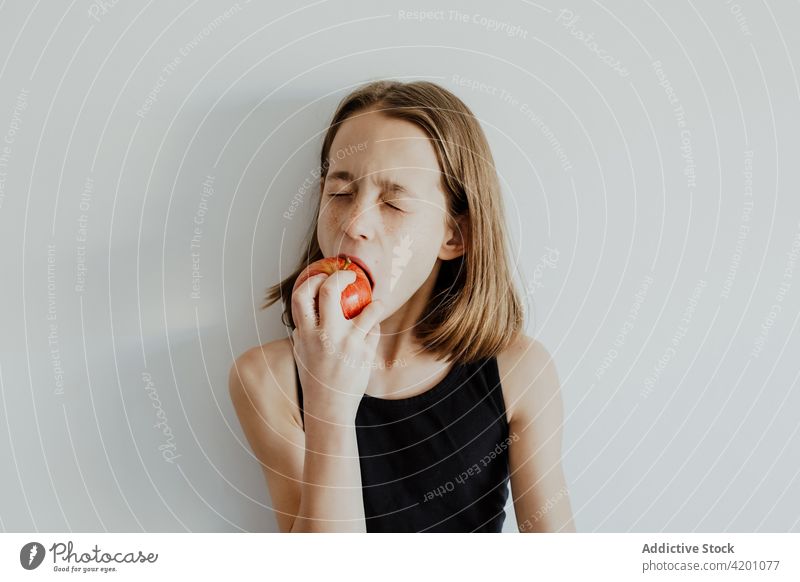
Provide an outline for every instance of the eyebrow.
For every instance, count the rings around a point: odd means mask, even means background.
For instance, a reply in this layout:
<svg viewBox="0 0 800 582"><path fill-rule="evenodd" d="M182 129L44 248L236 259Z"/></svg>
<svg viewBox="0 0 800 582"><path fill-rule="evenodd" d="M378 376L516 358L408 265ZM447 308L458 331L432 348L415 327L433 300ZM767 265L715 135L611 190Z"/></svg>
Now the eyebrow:
<svg viewBox="0 0 800 582"><path fill-rule="evenodd" d="M376 179L376 181L379 185L387 188L396 193L413 194L407 188L400 184L384 178L380 179ZM348 171L340 170L330 173L327 177L327 179L336 180L340 180L352 183L356 182L354 175Z"/></svg>

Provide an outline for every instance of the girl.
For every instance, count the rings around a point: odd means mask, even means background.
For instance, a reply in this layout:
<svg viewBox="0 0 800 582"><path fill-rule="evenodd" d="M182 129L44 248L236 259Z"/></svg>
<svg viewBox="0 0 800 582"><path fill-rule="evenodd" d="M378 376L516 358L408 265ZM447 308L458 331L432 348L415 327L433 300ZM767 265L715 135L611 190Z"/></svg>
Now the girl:
<svg viewBox="0 0 800 582"><path fill-rule="evenodd" d="M562 403L556 369L544 345L520 332L525 315L508 266L501 191L487 139L470 109L448 90L429 82L375 81L358 88L340 103L324 138L320 162L320 198L316 198L315 219L304 255L292 274L268 290L263 309L281 299L290 337L253 348L238 357L230 371L230 394L244 432L263 469L281 532L335 531L416 531L499 532L504 524L509 478L519 531L575 531L561 464ZM357 278L351 270L312 276L292 293L295 280L309 262L342 255L363 266L373 286L373 301L354 319L345 319L339 303L342 291Z"/></svg>

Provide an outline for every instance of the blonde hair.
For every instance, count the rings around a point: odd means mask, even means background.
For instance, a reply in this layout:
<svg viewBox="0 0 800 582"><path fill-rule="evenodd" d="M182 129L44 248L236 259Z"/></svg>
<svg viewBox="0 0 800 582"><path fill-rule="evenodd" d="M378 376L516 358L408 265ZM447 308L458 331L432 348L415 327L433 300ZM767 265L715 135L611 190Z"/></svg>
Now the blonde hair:
<svg viewBox="0 0 800 582"><path fill-rule="evenodd" d="M291 312L291 293L296 279L307 265L324 257L316 235L321 195L330 160L329 153L336 134L342 123L353 115L375 109L387 116L413 122L428 134L435 149L442 172L442 185L447 198L448 221L454 225L454 217L467 215L469 231L464 238L465 250L462 256L448 261L443 261L429 301L414 329L414 335L427 351L437 355L437 359L465 363L497 355L515 339L524 323L524 309L514 283L509 267L502 194L489 145L481 126L469 108L455 95L438 85L427 81L404 82L381 80L367 83L353 91L340 102L325 135L320 155L320 195L316 200L315 217L307 239L305 251L294 272L268 289L261 310L281 299L283 303L282 322L291 329L295 328Z"/></svg>

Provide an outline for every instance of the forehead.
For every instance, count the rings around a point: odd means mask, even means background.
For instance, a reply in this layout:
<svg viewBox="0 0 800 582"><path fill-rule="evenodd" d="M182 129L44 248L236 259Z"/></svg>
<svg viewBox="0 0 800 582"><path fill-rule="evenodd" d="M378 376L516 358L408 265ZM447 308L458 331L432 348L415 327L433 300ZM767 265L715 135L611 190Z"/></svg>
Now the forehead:
<svg viewBox="0 0 800 582"><path fill-rule="evenodd" d="M359 113L343 122L334 138L328 158L330 164L327 179L350 182L359 180L363 177L383 186L404 186L409 189L425 190L439 188L441 172L435 148L427 134L417 125L409 121L392 118L378 112Z"/></svg>

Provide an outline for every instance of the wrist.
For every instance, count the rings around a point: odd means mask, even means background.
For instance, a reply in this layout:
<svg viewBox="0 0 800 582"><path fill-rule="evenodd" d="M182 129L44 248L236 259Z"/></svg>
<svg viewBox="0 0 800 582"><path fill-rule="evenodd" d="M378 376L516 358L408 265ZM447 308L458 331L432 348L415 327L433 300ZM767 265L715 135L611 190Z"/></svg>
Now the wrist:
<svg viewBox="0 0 800 582"><path fill-rule="evenodd" d="M307 430L310 426L313 430L320 431L341 431L354 428L357 410L349 407L328 407L310 406L304 408L305 425Z"/></svg>
<svg viewBox="0 0 800 582"><path fill-rule="evenodd" d="M311 417L306 417L305 434L305 447L307 452L324 455L337 455L350 451L357 441L355 426L354 420L342 419L335 420L327 418Z"/></svg>
<svg viewBox="0 0 800 582"><path fill-rule="evenodd" d="M308 398L304 404L304 413L327 426L335 427L340 425L349 426L354 426L357 412L362 397L343 393L334 394L329 389L316 393L313 398Z"/></svg>

